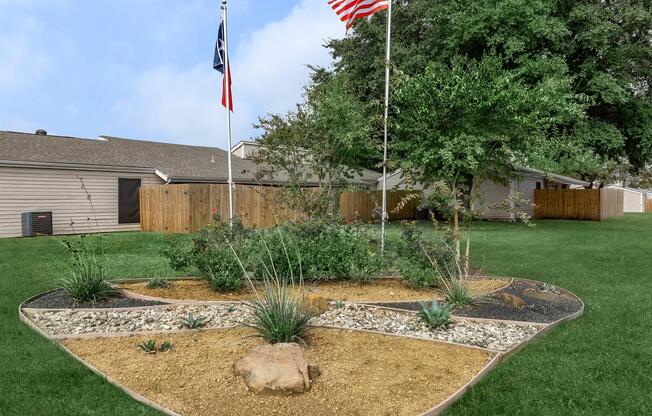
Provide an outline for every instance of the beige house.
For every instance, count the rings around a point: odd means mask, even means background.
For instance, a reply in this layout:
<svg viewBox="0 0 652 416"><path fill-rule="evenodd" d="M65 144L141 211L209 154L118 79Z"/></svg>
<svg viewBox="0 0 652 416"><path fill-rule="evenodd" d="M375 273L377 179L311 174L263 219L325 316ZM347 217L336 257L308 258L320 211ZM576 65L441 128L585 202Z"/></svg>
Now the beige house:
<svg viewBox="0 0 652 416"><path fill-rule="evenodd" d="M17 237L22 235L21 215L25 213L38 212L51 212L53 233L58 234L140 230L139 187L172 183L228 183L227 152L217 148L171 144L103 136L93 139L49 135L44 131L40 130L33 134L27 133L0 131L0 237ZM256 178L257 166L251 161L236 155L233 159L234 183L272 186L285 184L283 174L261 179ZM353 182L363 187L375 187L378 172L366 171Z"/></svg>
<svg viewBox="0 0 652 416"><path fill-rule="evenodd" d="M489 181L482 182L479 194L479 202L476 208L480 210L484 219L501 220L513 220L513 210L517 209L530 215L534 216L534 189L566 189L589 186L588 182L560 175L548 173L539 170L528 168L520 168L518 177L507 184L502 184ZM405 189L424 190L423 186L419 184L412 185L407 183L399 169L386 177L387 189ZM377 190L382 188L382 176L378 181ZM503 209L503 205L507 205L507 209ZM509 201L512 201L511 207Z"/></svg>
<svg viewBox="0 0 652 416"><path fill-rule="evenodd" d="M646 204L648 200L652 200L652 190L625 187L618 185L612 185L607 188L622 190L624 195L624 212L629 213L646 213Z"/></svg>

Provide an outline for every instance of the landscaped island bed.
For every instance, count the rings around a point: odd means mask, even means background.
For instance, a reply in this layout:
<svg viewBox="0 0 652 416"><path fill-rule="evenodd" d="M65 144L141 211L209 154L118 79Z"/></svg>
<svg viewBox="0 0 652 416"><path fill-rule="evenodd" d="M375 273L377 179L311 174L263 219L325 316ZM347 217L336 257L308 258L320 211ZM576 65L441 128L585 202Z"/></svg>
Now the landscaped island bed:
<svg viewBox="0 0 652 416"><path fill-rule="evenodd" d="M381 301L388 302L408 300L419 301L424 301L444 298L442 292L435 289L416 289L408 287L402 280L390 278L378 278L368 282L323 281L318 283L306 283L306 290L327 299L349 301ZM146 282L130 282L120 283L118 287L127 291L142 295L164 299L208 301L237 301L250 300L254 297L249 289L233 293L221 293L213 290L205 280L197 279L181 279L179 280L171 280L168 288L149 288ZM510 279L500 278L467 279L470 292L474 295L482 295L502 288L510 284Z"/></svg>
<svg viewBox="0 0 652 416"><path fill-rule="evenodd" d="M64 345L86 361L121 384L153 401L183 415L288 415L417 415L428 410L454 393L476 375L492 359L492 354L481 350L427 341L344 330L314 329L304 354L320 364L321 373L310 392L302 395L285 397L254 395L247 390L241 379L233 374L232 365L254 347L264 341L249 337L253 334L247 329L237 329L171 334L153 337L159 341L170 340L174 346L173 351L151 355L140 353L136 348L136 344L146 338L139 336L83 340L65 340Z"/></svg>

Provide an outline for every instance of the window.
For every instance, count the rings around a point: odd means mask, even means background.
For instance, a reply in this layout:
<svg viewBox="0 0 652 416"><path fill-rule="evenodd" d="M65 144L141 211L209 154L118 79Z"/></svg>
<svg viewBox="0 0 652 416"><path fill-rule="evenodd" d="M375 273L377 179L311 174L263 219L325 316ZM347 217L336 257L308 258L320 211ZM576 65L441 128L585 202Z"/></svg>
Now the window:
<svg viewBox="0 0 652 416"><path fill-rule="evenodd" d="M536 184L536 189L542 189L542 183L537 181Z"/></svg>
<svg viewBox="0 0 652 416"><path fill-rule="evenodd" d="M136 179L118 178L118 223L123 224L140 223L139 189L141 184L141 179Z"/></svg>

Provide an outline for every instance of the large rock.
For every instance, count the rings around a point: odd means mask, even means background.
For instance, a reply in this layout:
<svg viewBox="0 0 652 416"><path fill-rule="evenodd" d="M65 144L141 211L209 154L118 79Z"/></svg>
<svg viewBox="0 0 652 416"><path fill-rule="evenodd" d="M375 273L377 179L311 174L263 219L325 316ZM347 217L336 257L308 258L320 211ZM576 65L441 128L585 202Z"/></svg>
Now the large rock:
<svg viewBox="0 0 652 416"><path fill-rule="evenodd" d="M319 369L314 363L310 363L305 359L302 348L297 343L280 343L272 345L263 345L255 348L246 356L234 364L234 374L242 377L249 390L258 394L265 394L284 395L305 393L310 389L311 383L319 374Z"/></svg>

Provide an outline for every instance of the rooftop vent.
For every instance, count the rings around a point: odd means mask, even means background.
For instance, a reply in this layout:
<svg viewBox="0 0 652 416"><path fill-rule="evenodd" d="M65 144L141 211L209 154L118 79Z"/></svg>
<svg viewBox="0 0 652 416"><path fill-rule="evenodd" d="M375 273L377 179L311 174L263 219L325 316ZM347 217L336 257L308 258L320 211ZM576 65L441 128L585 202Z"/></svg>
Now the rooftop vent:
<svg viewBox="0 0 652 416"><path fill-rule="evenodd" d="M47 131L43 129L37 129L35 132L36 135L43 135L43 136L47 135Z"/></svg>

